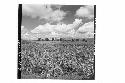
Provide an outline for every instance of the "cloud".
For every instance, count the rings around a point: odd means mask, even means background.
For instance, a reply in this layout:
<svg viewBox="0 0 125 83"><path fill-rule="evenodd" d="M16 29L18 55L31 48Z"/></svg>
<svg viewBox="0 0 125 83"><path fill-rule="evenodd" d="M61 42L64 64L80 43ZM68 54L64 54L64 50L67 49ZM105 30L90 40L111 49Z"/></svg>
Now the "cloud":
<svg viewBox="0 0 125 83"><path fill-rule="evenodd" d="M79 27L78 31L81 32L92 32L93 34L94 30L94 22L90 22L86 23L80 27Z"/></svg>
<svg viewBox="0 0 125 83"><path fill-rule="evenodd" d="M22 35L29 32L28 29L27 29L23 26L21 26L21 33Z"/></svg>
<svg viewBox="0 0 125 83"><path fill-rule="evenodd" d="M37 4L38 5L34 4L36 5L32 4L23 4L22 7L22 11L23 15L30 16L34 18L37 17L41 17L42 18L43 17L47 15L45 14L49 15L47 14L52 12L52 10L50 6L49 6Z"/></svg>
<svg viewBox="0 0 125 83"><path fill-rule="evenodd" d="M30 31L33 33L36 33L47 34L52 32L52 27L53 27L55 26L48 23L47 23L43 25L40 25L34 29Z"/></svg>
<svg viewBox="0 0 125 83"><path fill-rule="evenodd" d="M33 18L39 17L41 19L45 19L52 22L56 22L54 21L58 22L62 20L66 14L67 13L63 11L58 9L54 10L51 8L51 5L44 5L36 4L38 5L34 4L36 5L32 4L23 4L22 6L22 10L23 16L29 16Z"/></svg>
<svg viewBox="0 0 125 83"><path fill-rule="evenodd" d="M65 25L67 24L62 24L58 23L57 25L52 25L48 23L44 24L45 25L40 25L31 31L33 33L43 33L50 32L54 31L58 33L66 33L72 30L72 29L79 28L76 26L78 26L82 23L82 19L75 19L75 21L71 24Z"/></svg>
<svg viewBox="0 0 125 83"><path fill-rule="evenodd" d="M36 38L40 37L42 38L49 37L47 38L52 37L70 37L77 38L92 37L93 39L94 35L94 22L90 22L83 24L85 25L80 26L78 25L82 24L82 20L80 19L75 19L73 23L71 24L65 25L67 24L62 24L52 25L48 23L44 24L45 25L40 25L32 30L31 31L32 34L29 35L33 35L32 38L34 37L34 38L38 37Z"/></svg>
<svg viewBox="0 0 125 83"><path fill-rule="evenodd" d="M32 32L32 33L46 35L54 35L52 36L57 35L55 36L59 35L62 36L63 35L67 36L65 35L73 34L71 35L75 34L76 30L76 28L80 28L78 26L82 23L82 19L75 19L75 21L71 24L65 25L67 24L62 24L58 23L57 25L52 25L48 23L44 24L45 25L40 25L34 29L30 31Z"/></svg>
<svg viewBox="0 0 125 83"><path fill-rule="evenodd" d="M25 29L24 28L24 26L21 26L21 30Z"/></svg>
<svg viewBox="0 0 125 83"><path fill-rule="evenodd" d="M50 15L46 17L43 17L46 19L52 22L55 21L53 22L58 22L62 20L66 14L64 11L58 10L56 10L52 12L51 15Z"/></svg>
<svg viewBox="0 0 125 83"><path fill-rule="evenodd" d="M30 34L28 30L23 26L21 26L21 38L24 39L28 39Z"/></svg>
<svg viewBox="0 0 125 83"><path fill-rule="evenodd" d="M71 24L65 25L67 24L62 24L52 25L48 23L44 24L45 25L40 25L31 31L32 33L37 34L41 34L37 37L44 37L42 38L47 37L72 37L77 38L90 37L94 37L94 22L90 22L86 23L83 25L79 27L80 24L82 24L82 20L80 19L75 19L75 21Z"/></svg>
<svg viewBox="0 0 125 83"><path fill-rule="evenodd" d="M65 33L66 33L74 29L77 29L80 24L82 23L82 19L75 19L75 21L71 24L65 25L67 24L57 24L55 28L53 29L56 31L62 33L60 32Z"/></svg>
<svg viewBox="0 0 125 83"><path fill-rule="evenodd" d="M86 23L80 27L79 28L77 31L77 33L83 34L87 37L94 37L94 22L90 22Z"/></svg>
<svg viewBox="0 0 125 83"><path fill-rule="evenodd" d="M86 5L88 6L80 7L76 12L76 16L81 17L86 17L92 19L90 18L94 18L94 6L90 6Z"/></svg>

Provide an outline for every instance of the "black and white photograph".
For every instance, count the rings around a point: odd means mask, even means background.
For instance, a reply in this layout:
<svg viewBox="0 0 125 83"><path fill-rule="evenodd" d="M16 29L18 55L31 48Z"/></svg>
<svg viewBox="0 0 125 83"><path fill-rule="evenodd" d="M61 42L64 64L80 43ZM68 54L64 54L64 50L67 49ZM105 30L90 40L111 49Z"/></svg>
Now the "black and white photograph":
<svg viewBox="0 0 125 83"><path fill-rule="evenodd" d="M124 20L125 16L124 7L125 9L124 0L1 0L0 9L1 9L0 14L0 40L1 38L0 45L0 82L3 83L125 83L125 36L125 22Z"/></svg>
<svg viewBox="0 0 125 83"><path fill-rule="evenodd" d="M95 61L95 55L96 27L96 5L75 5L55 4L18 4L18 58L17 65L18 63L17 70L17 79L46 79L67 80L95 80L95 66L96 68Z"/></svg>

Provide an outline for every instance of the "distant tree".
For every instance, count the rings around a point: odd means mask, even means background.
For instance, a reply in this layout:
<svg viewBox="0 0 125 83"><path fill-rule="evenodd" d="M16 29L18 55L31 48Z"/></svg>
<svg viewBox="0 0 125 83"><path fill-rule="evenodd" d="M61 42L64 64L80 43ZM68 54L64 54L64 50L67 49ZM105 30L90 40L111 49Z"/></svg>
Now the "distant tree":
<svg viewBox="0 0 125 83"><path fill-rule="evenodd" d="M41 39L41 41L44 41L44 39Z"/></svg>
<svg viewBox="0 0 125 83"><path fill-rule="evenodd" d="M60 39L58 38L56 38L55 41L60 41Z"/></svg>
<svg viewBox="0 0 125 83"><path fill-rule="evenodd" d="M38 41L42 40L40 39L42 38L38 38Z"/></svg>
<svg viewBox="0 0 125 83"><path fill-rule="evenodd" d="M54 41L54 38L52 38L52 41Z"/></svg>
<svg viewBox="0 0 125 83"><path fill-rule="evenodd" d="M60 38L60 41L63 41L63 38Z"/></svg>
<svg viewBox="0 0 125 83"><path fill-rule="evenodd" d="M57 41L60 41L60 39L57 39Z"/></svg>
<svg viewBox="0 0 125 83"><path fill-rule="evenodd" d="M45 38L45 41L49 41L49 39L47 38Z"/></svg>
<svg viewBox="0 0 125 83"><path fill-rule="evenodd" d="M69 41L73 41L70 39L66 40Z"/></svg>
<svg viewBox="0 0 125 83"><path fill-rule="evenodd" d="M87 40L84 41L87 42Z"/></svg>
<svg viewBox="0 0 125 83"><path fill-rule="evenodd" d="M79 39L76 39L76 41L79 41Z"/></svg>
<svg viewBox="0 0 125 83"><path fill-rule="evenodd" d="M74 41L74 39L71 40Z"/></svg>
<svg viewBox="0 0 125 83"><path fill-rule="evenodd" d="M82 40L85 42L87 42L87 39Z"/></svg>
<svg viewBox="0 0 125 83"><path fill-rule="evenodd" d="M85 39L84 39L81 41L85 41Z"/></svg>

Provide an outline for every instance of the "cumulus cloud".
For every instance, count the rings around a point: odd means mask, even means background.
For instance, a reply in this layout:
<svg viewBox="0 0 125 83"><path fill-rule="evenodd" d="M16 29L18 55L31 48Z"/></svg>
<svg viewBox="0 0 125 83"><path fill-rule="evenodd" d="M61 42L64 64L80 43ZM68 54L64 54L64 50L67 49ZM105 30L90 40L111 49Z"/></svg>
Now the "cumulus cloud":
<svg viewBox="0 0 125 83"><path fill-rule="evenodd" d="M74 29L78 28L78 26L82 23L82 19L75 19L75 21L71 24L65 25L67 24L57 24L55 28L54 29L55 31L62 32L62 33L65 32L66 33Z"/></svg>
<svg viewBox="0 0 125 83"><path fill-rule="evenodd" d="M21 26L21 33L22 35L29 32L28 29L27 29L23 26Z"/></svg>
<svg viewBox="0 0 125 83"><path fill-rule="evenodd" d="M45 25L40 25L31 31L33 33L38 33L49 32L53 31L62 33L60 32L64 33L63 32L65 33L68 32L73 29L78 28L77 26L78 26L82 23L82 19L75 19L75 21L71 24L66 25L68 24L59 24L59 23L56 25L52 25L48 23L44 24Z"/></svg>
<svg viewBox="0 0 125 83"><path fill-rule="evenodd" d="M34 4L36 5L32 4L23 4L22 6L22 10L23 16L29 16L33 18L39 17L41 19L45 19L52 22L54 21L58 21L57 22L62 20L66 14L64 11L57 9L58 10L53 10L51 7L51 5L46 5Z"/></svg>
<svg viewBox="0 0 125 83"><path fill-rule="evenodd" d="M81 32L92 32L93 34L94 30L94 22L90 22L86 23L80 27L79 27L78 31Z"/></svg>
<svg viewBox="0 0 125 83"><path fill-rule="evenodd" d="M80 7L76 12L76 16L80 17L84 17L93 18L94 16L94 6L90 6L86 5L88 6Z"/></svg>
<svg viewBox="0 0 125 83"><path fill-rule="evenodd" d="M23 26L21 26L21 38L24 39L28 39L30 35L30 32Z"/></svg>
<svg viewBox="0 0 125 83"><path fill-rule="evenodd" d="M86 23L80 27L77 31L77 33L79 33L83 34L87 37L94 37L94 22L90 22Z"/></svg>
<svg viewBox="0 0 125 83"><path fill-rule="evenodd" d="M44 38L45 37L75 37L73 38L78 37L76 38L80 37L78 38L87 37L94 37L94 22L90 22L86 23L83 25L79 27L80 24L82 24L82 20L80 19L75 19L75 21L71 24L65 25L67 24L62 24L52 25L48 23L44 24L45 25L40 25L31 31L32 33L36 34L40 34L39 38L40 36Z"/></svg>
<svg viewBox="0 0 125 83"><path fill-rule="evenodd" d="M75 34L76 30L77 29L78 29L80 24L82 23L82 19L75 19L75 21L71 24L66 25L68 24L60 24L60 23L56 25L52 25L48 23L44 24L45 25L40 25L34 29L30 31L33 32L31 33L46 35L56 35L54 36L61 35L59 36L65 35L65 36L70 34L71 35Z"/></svg>
<svg viewBox="0 0 125 83"><path fill-rule="evenodd" d="M31 31L32 33L36 33L47 34L51 32L52 32L52 27L53 27L55 26L48 23L47 23L43 25L39 25L39 26L32 30Z"/></svg>
<svg viewBox="0 0 125 83"><path fill-rule="evenodd" d="M57 22L58 22L62 20L66 14L64 11L58 10L53 11L50 15L49 15L45 17L43 17L51 22L54 22L52 21Z"/></svg>

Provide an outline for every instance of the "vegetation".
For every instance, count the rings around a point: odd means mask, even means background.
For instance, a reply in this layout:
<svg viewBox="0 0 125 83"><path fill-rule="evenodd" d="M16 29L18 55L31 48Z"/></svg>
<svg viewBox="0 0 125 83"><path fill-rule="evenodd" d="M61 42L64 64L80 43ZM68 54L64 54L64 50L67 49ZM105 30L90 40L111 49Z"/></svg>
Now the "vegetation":
<svg viewBox="0 0 125 83"><path fill-rule="evenodd" d="M74 43L68 42L69 43L62 42L56 43L40 43L27 40L22 40L21 43L21 74L22 78L26 78L31 79L29 78L35 79L33 78L44 79L57 79L82 80L87 80L85 79L93 80L94 78L95 73L94 70L95 66L94 61L94 43L86 43L82 42L78 43Z"/></svg>

